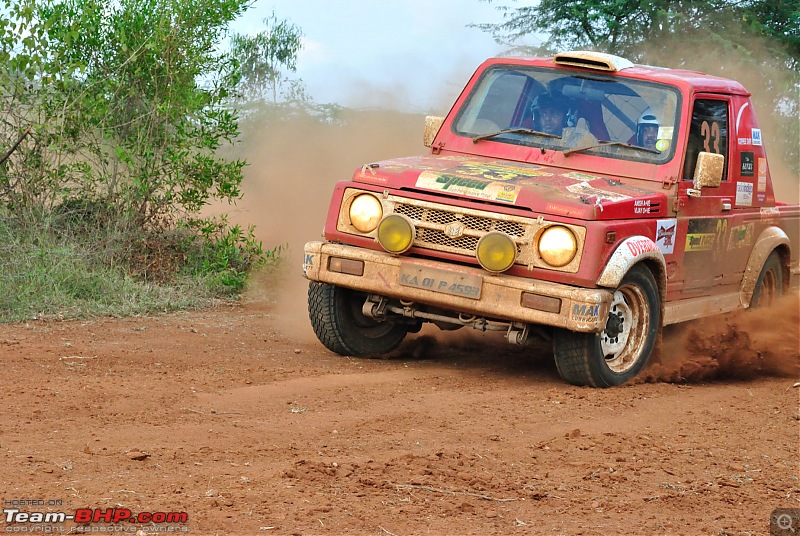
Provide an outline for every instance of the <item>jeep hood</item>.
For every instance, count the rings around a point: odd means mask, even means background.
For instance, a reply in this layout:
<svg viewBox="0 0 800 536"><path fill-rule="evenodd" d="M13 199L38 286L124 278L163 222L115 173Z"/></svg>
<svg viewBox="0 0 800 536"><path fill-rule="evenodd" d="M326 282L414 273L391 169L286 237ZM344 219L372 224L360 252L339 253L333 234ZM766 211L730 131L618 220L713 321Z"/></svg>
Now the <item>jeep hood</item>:
<svg viewBox="0 0 800 536"><path fill-rule="evenodd" d="M638 217L663 210L667 196L660 192L625 184L618 178L568 170L540 165L477 157L425 155L393 159L366 165L354 173L353 181L384 186L390 189L449 195L530 210L538 214L552 214L587 220L608 217Z"/></svg>

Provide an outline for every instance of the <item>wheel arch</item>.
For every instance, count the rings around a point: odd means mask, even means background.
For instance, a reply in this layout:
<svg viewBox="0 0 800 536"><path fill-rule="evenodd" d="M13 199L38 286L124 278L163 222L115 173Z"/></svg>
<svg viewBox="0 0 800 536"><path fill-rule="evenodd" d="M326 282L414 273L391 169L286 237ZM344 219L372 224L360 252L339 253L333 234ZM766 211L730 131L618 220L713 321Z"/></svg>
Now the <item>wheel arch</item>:
<svg viewBox="0 0 800 536"><path fill-rule="evenodd" d="M790 260L790 242L788 236L780 227L770 226L763 230L759 236L752 250L745 269L740 288L740 303L743 308L749 308L760 273L770 254L774 251L778 253L783 277L783 292L787 291L790 284L790 272L789 268Z"/></svg>
<svg viewBox="0 0 800 536"><path fill-rule="evenodd" d="M618 287L626 273L635 265L643 262L653 274L659 287L659 292L663 301L666 290L666 264L663 254L655 243L650 238L639 235L627 238L618 244L596 282L598 286L610 288Z"/></svg>
<svg viewBox="0 0 800 536"><path fill-rule="evenodd" d="M627 272L637 264L641 263L652 273L658 288L662 323L665 312L667 281L666 262L662 253L651 239L641 235L630 237L620 243L614 251L597 281L598 286L617 288Z"/></svg>

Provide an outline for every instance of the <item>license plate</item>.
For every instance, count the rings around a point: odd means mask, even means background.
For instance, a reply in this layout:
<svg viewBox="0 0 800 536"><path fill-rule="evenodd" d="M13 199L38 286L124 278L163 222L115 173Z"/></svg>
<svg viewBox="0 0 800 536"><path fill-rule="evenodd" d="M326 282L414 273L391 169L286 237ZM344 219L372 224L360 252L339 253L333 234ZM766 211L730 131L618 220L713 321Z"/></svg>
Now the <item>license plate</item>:
<svg viewBox="0 0 800 536"><path fill-rule="evenodd" d="M417 288L474 299L479 299L481 294L482 280L481 275L471 275L424 267L420 267L405 263L400 265L399 283L404 286Z"/></svg>

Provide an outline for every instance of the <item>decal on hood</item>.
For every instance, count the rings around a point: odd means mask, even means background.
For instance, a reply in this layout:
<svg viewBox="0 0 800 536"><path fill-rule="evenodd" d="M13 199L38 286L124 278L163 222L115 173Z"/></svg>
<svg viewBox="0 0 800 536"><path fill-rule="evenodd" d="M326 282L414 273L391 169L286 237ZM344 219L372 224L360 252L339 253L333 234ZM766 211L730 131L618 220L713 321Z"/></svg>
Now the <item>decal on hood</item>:
<svg viewBox="0 0 800 536"><path fill-rule="evenodd" d="M486 200L510 203L515 203L521 187L513 184L479 178L428 171L424 171L419 176L416 182L417 187L453 193Z"/></svg>
<svg viewBox="0 0 800 536"><path fill-rule="evenodd" d="M630 199L630 196L623 194L603 190L592 186L586 182L581 182L566 187L567 190L573 193L584 195L589 197L593 196L597 198L598 201L607 200L612 202L616 202L628 199Z"/></svg>

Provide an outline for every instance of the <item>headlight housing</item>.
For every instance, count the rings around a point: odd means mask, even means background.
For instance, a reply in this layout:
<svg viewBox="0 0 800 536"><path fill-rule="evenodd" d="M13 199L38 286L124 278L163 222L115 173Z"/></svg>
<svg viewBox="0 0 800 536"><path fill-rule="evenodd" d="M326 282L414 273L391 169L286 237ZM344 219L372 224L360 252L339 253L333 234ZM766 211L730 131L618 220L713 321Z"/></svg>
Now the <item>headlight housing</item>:
<svg viewBox="0 0 800 536"><path fill-rule="evenodd" d="M577 253L577 239L571 230L566 227L559 225L552 225L544 230L540 235L538 239L538 249L541 259L550 266L559 267L565 266L571 262Z"/></svg>
<svg viewBox="0 0 800 536"><path fill-rule="evenodd" d="M498 273L506 271L514 264L517 254L517 247L515 242L506 234L497 232L490 232L482 237L477 243L476 252L476 256L481 266L488 271L494 273Z"/></svg>
<svg viewBox="0 0 800 536"><path fill-rule="evenodd" d="M378 226L377 237L379 243L385 250L393 254L401 254L408 250L412 246L416 232L416 230L410 219L405 216L398 214L390 214L381 220Z"/></svg>
<svg viewBox="0 0 800 536"><path fill-rule="evenodd" d="M374 196L370 194L360 194L350 203L349 214L350 220L354 228L363 233L370 233L377 227L383 215L383 210L380 201Z"/></svg>

